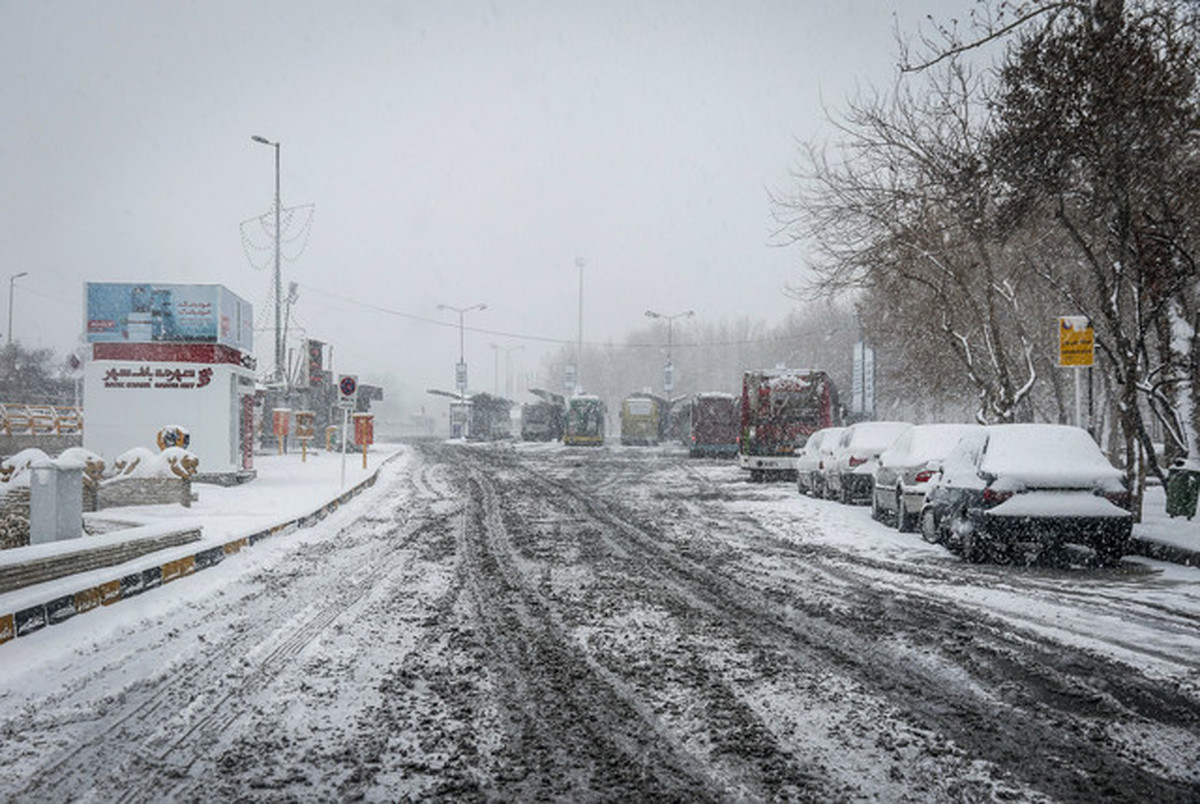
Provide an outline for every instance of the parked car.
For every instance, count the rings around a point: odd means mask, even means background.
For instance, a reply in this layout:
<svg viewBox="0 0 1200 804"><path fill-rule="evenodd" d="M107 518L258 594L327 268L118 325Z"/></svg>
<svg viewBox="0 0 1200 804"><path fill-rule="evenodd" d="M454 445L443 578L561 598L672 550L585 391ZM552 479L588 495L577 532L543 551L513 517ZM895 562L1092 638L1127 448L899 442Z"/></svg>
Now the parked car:
<svg viewBox="0 0 1200 804"><path fill-rule="evenodd" d="M1044 424L992 425L962 436L946 458L937 477L931 481L921 513L921 533L928 541L944 544L971 562L1010 560L1018 549L1033 549L1038 554L1059 555L1067 542L1091 547L1102 564L1115 564L1125 554L1133 526L1125 473L1113 467L1087 432L1078 427Z"/></svg>
<svg viewBox="0 0 1200 804"><path fill-rule="evenodd" d="M832 450L845 427L831 427L819 430L809 436L802 446L797 446L795 463L797 475L797 485L799 493L815 497L824 497L822 474L823 445L828 448L828 457L832 459Z"/></svg>
<svg viewBox="0 0 1200 804"><path fill-rule="evenodd" d="M983 429L980 424L916 424L899 436L893 444L881 454L875 469L872 500L872 517L880 521L890 521L902 532L916 531L928 484L946 456L962 436Z"/></svg>
<svg viewBox="0 0 1200 804"><path fill-rule="evenodd" d="M832 461L826 464L824 476L827 497L837 499L845 504L869 503L872 497L874 468L880 454L885 450L905 431L914 425L904 422L859 422L848 427L839 439Z"/></svg>

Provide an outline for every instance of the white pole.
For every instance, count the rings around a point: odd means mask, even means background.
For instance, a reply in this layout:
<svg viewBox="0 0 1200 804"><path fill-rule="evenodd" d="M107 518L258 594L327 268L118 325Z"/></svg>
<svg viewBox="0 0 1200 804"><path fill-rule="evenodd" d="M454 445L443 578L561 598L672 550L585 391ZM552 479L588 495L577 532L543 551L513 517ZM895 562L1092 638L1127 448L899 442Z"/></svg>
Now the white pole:
<svg viewBox="0 0 1200 804"><path fill-rule="evenodd" d="M578 268L579 279L578 302L578 330L577 351L575 375L576 394L582 390L581 376L583 329L582 316L583 318L583 270L586 264L586 259L578 256L575 261Z"/></svg>
<svg viewBox="0 0 1200 804"><path fill-rule="evenodd" d="M348 408L343 408L342 436L341 439L341 488L345 489L346 465L346 455L347 427L349 412Z"/></svg>
<svg viewBox="0 0 1200 804"><path fill-rule="evenodd" d="M1077 426L1083 427L1083 412L1081 376L1082 367L1076 367L1074 372L1075 378L1075 422Z"/></svg>

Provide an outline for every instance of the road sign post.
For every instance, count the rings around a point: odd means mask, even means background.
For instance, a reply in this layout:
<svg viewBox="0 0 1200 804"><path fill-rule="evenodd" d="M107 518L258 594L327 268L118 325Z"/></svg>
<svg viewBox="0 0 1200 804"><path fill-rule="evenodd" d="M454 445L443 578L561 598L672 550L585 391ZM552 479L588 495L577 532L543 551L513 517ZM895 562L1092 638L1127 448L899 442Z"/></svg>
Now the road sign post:
<svg viewBox="0 0 1200 804"><path fill-rule="evenodd" d="M357 380L355 375L342 375L338 382L338 407L342 409L343 415L341 438L341 488L345 487L347 429L350 411L356 407L357 387Z"/></svg>
<svg viewBox="0 0 1200 804"><path fill-rule="evenodd" d="M1094 332L1090 320L1084 316L1064 316L1059 318L1058 332L1059 336L1059 366L1075 368L1075 418L1077 426L1083 427L1081 370L1086 368L1089 372L1089 393L1090 391L1090 370L1094 362ZM1091 407L1089 398L1089 418L1087 430L1091 431Z"/></svg>

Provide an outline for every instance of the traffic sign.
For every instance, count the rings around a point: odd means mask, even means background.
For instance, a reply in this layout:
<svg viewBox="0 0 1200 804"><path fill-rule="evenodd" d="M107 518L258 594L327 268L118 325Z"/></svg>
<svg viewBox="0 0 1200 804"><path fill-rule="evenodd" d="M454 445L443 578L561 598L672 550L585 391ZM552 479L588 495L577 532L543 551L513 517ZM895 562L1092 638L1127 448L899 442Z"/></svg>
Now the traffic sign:
<svg viewBox="0 0 1200 804"><path fill-rule="evenodd" d="M1065 316L1059 318L1059 365L1065 367L1092 367L1094 360L1094 333L1090 320L1084 316Z"/></svg>
<svg viewBox="0 0 1200 804"><path fill-rule="evenodd" d="M338 384L338 407L347 410L353 410L356 406L357 384L356 376L352 375L341 375Z"/></svg>

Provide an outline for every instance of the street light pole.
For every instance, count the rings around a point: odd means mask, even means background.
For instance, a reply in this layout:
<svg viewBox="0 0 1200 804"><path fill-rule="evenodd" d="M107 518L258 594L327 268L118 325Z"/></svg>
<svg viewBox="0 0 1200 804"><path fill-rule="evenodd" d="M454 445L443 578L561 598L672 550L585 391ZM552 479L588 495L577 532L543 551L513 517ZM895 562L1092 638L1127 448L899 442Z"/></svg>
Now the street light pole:
<svg viewBox="0 0 1200 804"><path fill-rule="evenodd" d="M648 309L644 314L651 319L666 319L668 326L667 360L664 375L664 390L668 396L673 388L672 338L673 322L676 318L689 317L694 316L694 311L690 310L670 315L662 314Z"/></svg>
<svg viewBox="0 0 1200 804"><path fill-rule="evenodd" d="M467 385L466 378L466 366L464 357L465 351L465 333L464 318L466 313L475 310L485 310L488 306L482 303L463 308L438 303L437 310L449 310L457 313L459 318L460 342L460 354L457 368L461 375L456 372L456 383L460 394L460 398L464 397Z"/></svg>
<svg viewBox="0 0 1200 804"><path fill-rule="evenodd" d="M8 303L8 327L7 332L8 344L11 344L13 339L13 299L15 283L16 278L27 276L29 272L21 272L14 275L10 276L10 283Z"/></svg>
<svg viewBox="0 0 1200 804"><path fill-rule="evenodd" d="M274 231L274 274L275 316L275 368L274 372L276 380L282 380L284 375L284 347L282 331L282 291L280 237L281 217L281 182L280 159L280 143L271 141L259 135L252 135L252 141L273 147L275 152L275 188L274 211L275 222Z"/></svg>
<svg viewBox="0 0 1200 804"><path fill-rule="evenodd" d="M577 257L575 262L578 269L579 279L578 302L578 328L577 351L575 377L576 392L582 388L581 375L583 332L582 320L583 312L583 269L587 262L585 258L581 257Z"/></svg>

